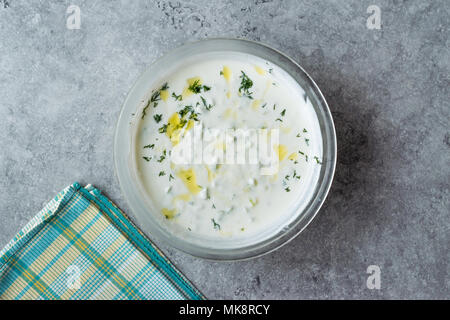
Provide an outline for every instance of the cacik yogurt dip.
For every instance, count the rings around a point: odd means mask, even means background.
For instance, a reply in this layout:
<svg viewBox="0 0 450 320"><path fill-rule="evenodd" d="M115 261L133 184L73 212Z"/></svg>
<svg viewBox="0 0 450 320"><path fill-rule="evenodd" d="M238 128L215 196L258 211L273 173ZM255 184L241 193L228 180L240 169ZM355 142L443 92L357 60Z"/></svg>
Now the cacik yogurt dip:
<svg viewBox="0 0 450 320"><path fill-rule="evenodd" d="M151 87L141 106L135 133L134 155L137 175L153 210L148 213L156 216L166 231L179 237L193 237L200 241L225 242L231 240L265 238L280 230L300 212L291 209L300 203L307 203L318 180L322 158L322 139L318 120L310 101L306 97L305 92L289 74L275 65L255 56L236 52L215 52L191 57L173 68L168 67L166 75ZM262 146L265 141L265 152L261 152Z"/></svg>

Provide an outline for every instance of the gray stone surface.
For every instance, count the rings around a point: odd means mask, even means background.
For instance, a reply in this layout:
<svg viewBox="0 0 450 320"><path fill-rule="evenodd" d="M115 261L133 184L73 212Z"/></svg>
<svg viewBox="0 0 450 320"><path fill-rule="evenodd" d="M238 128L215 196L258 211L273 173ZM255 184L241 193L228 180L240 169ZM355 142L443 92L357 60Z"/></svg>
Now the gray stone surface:
<svg viewBox="0 0 450 320"><path fill-rule="evenodd" d="M181 270L210 298L261 298L265 299L330 298L448 298L450 291L449 266L449 228L450 126L449 79L450 69L449 36L450 5L448 1L397 1L367 0L313 2L309 1L138 1L47 1L1 0L0 8L0 247L4 245L56 192L75 181L95 184L127 212L128 208L121 194L113 171L112 149L114 128L122 102L137 77L154 59L171 49L193 39L222 36L252 39L269 44L293 57L312 75L328 99L335 121L338 138L338 164L333 188L321 212L304 233L276 252L254 260L231 263L210 262L191 257L160 244L162 248ZM81 7L81 30L66 29L66 9L70 3ZM381 9L382 30L370 30L366 27L367 7L376 3ZM366 267L373 264L381 267L381 290L366 289Z"/></svg>

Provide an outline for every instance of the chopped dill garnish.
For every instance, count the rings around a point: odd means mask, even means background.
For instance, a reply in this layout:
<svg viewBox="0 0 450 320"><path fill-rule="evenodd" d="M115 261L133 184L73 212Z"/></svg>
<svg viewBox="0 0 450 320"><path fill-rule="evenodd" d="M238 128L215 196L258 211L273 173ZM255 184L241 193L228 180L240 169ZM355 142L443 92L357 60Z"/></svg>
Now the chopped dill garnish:
<svg viewBox="0 0 450 320"><path fill-rule="evenodd" d="M284 118L286 111L286 109L283 109L282 113L281 111L281 116L283 116Z"/></svg>
<svg viewBox="0 0 450 320"><path fill-rule="evenodd" d="M317 164L322 164L322 163L317 156L314 156L315 161L316 159Z"/></svg>
<svg viewBox="0 0 450 320"><path fill-rule="evenodd" d="M159 131L157 132L161 133L165 133L167 130L168 125L166 124L165 124L157 130Z"/></svg>
<svg viewBox="0 0 450 320"><path fill-rule="evenodd" d="M151 144L147 145L143 147L144 149L147 148L153 149L155 145L154 144Z"/></svg>
<svg viewBox="0 0 450 320"><path fill-rule="evenodd" d="M150 106L151 102L151 100L149 100L147 104L144 108L143 110L141 119L143 119L145 117L147 108Z"/></svg>
<svg viewBox="0 0 450 320"><path fill-rule="evenodd" d="M164 148L163 153L157 161L161 163L164 159L165 161L166 155L166 148L165 150Z"/></svg>
<svg viewBox="0 0 450 320"><path fill-rule="evenodd" d="M157 124L158 123L162 120L162 114L155 114L153 117Z"/></svg>
<svg viewBox="0 0 450 320"><path fill-rule="evenodd" d="M283 120L279 118L278 118L274 121L278 121L283 122Z"/></svg>
<svg viewBox="0 0 450 320"><path fill-rule="evenodd" d="M209 86L203 85L200 84L200 80L195 80L187 89L196 94L200 93L203 89L204 93L205 91L209 91L211 89Z"/></svg>
<svg viewBox="0 0 450 320"><path fill-rule="evenodd" d="M305 133L309 132L304 128L303 131Z"/></svg>
<svg viewBox="0 0 450 320"><path fill-rule="evenodd" d="M295 136L299 138L300 137L301 137L300 133L299 133Z"/></svg>
<svg viewBox="0 0 450 320"><path fill-rule="evenodd" d="M161 91L166 90L169 88L167 81L166 83L164 83L162 87L154 92L153 93L147 104L144 108L142 114L142 119L145 117L147 109L152 103L153 105L153 107L156 108L158 104L158 101L162 100L160 95Z"/></svg>
<svg viewBox="0 0 450 320"><path fill-rule="evenodd" d="M189 119L193 119L195 121L199 121L198 118L199 113L196 113L191 105L188 105L178 112L180 116L182 119L180 123L180 127L182 127L188 122L184 119L187 114L190 113L189 118Z"/></svg>
<svg viewBox="0 0 450 320"><path fill-rule="evenodd" d="M181 118L183 118L187 113L192 112L193 112L193 107L189 105L188 105L183 108L183 109L178 112Z"/></svg>
<svg viewBox="0 0 450 320"><path fill-rule="evenodd" d="M305 137L305 141L308 146L309 146L309 142L310 140L306 138Z"/></svg>
<svg viewBox="0 0 450 320"><path fill-rule="evenodd" d="M261 108L265 108L267 104L268 103L264 103L261 107Z"/></svg>
<svg viewBox="0 0 450 320"><path fill-rule="evenodd" d="M169 177L169 181L173 180L174 178L172 174L170 174Z"/></svg>
<svg viewBox="0 0 450 320"><path fill-rule="evenodd" d="M213 224L214 229L221 230L221 228L220 224L217 223L214 219L213 217L211 220Z"/></svg>
<svg viewBox="0 0 450 320"><path fill-rule="evenodd" d="M176 101L182 101L182 97L181 93L180 95L175 94L175 91L174 93L173 91L172 96Z"/></svg>
<svg viewBox="0 0 450 320"><path fill-rule="evenodd" d="M200 81L198 80L196 80L187 88L194 93L200 93L201 89Z"/></svg>
<svg viewBox="0 0 450 320"><path fill-rule="evenodd" d="M210 109L214 106L210 104L209 103L208 105L206 101L201 95L200 97L201 99L204 106L205 106L206 110L210 111Z"/></svg>
<svg viewBox="0 0 450 320"><path fill-rule="evenodd" d="M288 187L286 187L285 190L286 192L290 192L290 188Z"/></svg>
<svg viewBox="0 0 450 320"><path fill-rule="evenodd" d="M159 174L159 176L164 176L166 173L164 171L160 171Z"/></svg>
<svg viewBox="0 0 450 320"><path fill-rule="evenodd" d="M238 92L244 96L246 96L250 99L253 99L252 95L253 93L248 90L253 86L253 82L241 69L241 77L240 75L241 80L241 84L238 90Z"/></svg>
<svg viewBox="0 0 450 320"><path fill-rule="evenodd" d="M151 157L143 156L143 159L147 161L148 162L153 158Z"/></svg>
<svg viewBox="0 0 450 320"><path fill-rule="evenodd" d="M286 175L285 178L287 180L289 180L290 176L288 175Z"/></svg>
<svg viewBox="0 0 450 320"><path fill-rule="evenodd" d="M165 83L164 83L160 90L160 91L167 90L169 87L167 82Z"/></svg>

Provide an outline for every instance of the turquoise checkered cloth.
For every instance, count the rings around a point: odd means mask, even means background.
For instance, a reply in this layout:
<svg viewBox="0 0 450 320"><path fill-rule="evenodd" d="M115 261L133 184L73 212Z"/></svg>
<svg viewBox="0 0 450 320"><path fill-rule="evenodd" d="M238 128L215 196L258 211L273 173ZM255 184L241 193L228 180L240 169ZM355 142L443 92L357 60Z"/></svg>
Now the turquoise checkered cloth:
<svg viewBox="0 0 450 320"><path fill-rule="evenodd" d="M119 209L97 189L91 186L81 187L77 182L62 191L39 212L0 253L0 299L203 299L202 294L180 273L148 238L133 225L120 209Z"/></svg>

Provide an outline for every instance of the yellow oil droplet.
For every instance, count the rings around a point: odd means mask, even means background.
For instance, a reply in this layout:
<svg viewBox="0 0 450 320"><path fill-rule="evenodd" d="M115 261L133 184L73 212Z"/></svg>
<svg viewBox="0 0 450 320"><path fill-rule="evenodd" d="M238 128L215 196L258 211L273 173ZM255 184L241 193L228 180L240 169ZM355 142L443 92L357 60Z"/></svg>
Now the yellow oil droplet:
<svg viewBox="0 0 450 320"><path fill-rule="evenodd" d="M197 82L200 86L202 83L202 81L200 77L196 76L197 77L194 77L187 79L188 86L192 86L193 85Z"/></svg>
<svg viewBox="0 0 450 320"><path fill-rule="evenodd" d="M229 82L230 82L232 74L231 69L229 67L225 66L224 66L222 70L222 74L228 83Z"/></svg>
<svg viewBox="0 0 450 320"><path fill-rule="evenodd" d="M170 210L166 208L164 208L161 210L163 215L168 219L170 219L174 218L175 214L176 214L176 210L174 209Z"/></svg>
<svg viewBox="0 0 450 320"><path fill-rule="evenodd" d="M171 140L173 146L177 145L180 141L181 137L181 129L178 129L174 131L170 137L170 141Z"/></svg>
<svg viewBox="0 0 450 320"><path fill-rule="evenodd" d="M170 138L174 132L174 131L178 129L179 126L181 121L180 120L179 114L176 112L169 118L168 123L167 129L166 131L166 135Z"/></svg>
<svg viewBox="0 0 450 320"><path fill-rule="evenodd" d="M231 108L227 108L224 112L224 114L223 114L225 118L230 118L237 119L237 115L236 111L235 111L232 109Z"/></svg>
<svg viewBox="0 0 450 320"><path fill-rule="evenodd" d="M259 203L259 199L258 198L254 198L256 199L254 200L250 198L249 200L253 208L255 206Z"/></svg>
<svg viewBox="0 0 450 320"><path fill-rule="evenodd" d="M290 133L292 129L291 127L285 127L281 126L280 128L281 132L285 133L286 134Z"/></svg>
<svg viewBox="0 0 450 320"><path fill-rule="evenodd" d="M197 185L195 172L191 167L190 169L184 170L180 170L177 174L177 175L182 181L190 192L193 194L198 194L202 189L201 187Z"/></svg>
<svg viewBox="0 0 450 320"><path fill-rule="evenodd" d="M221 140L222 141L217 141L219 142L215 143L215 148L219 150L225 150L226 148L226 144Z"/></svg>
<svg viewBox="0 0 450 320"><path fill-rule="evenodd" d="M292 153L288 156L289 161L290 160L297 160L298 158L298 153L294 152Z"/></svg>
<svg viewBox="0 0 450 320"><path fill-rule="evenodd" d="M276 146L276 144L274 147L276 152L278 153L279 161L282 161L287 156L288 152L287 147L284 145L280 145Z"/></svg>
<svg viewBox="0 0 450 320"><path fill-rule="evenodd" d="M186 126L185 132L186 131L187 131L193 128L194 126L194 120L190 119L192 120L189 120Z"/></svg>
<svg viewBox="0 0 450 320"><path fill-rule="evenodd" d="M184 99L192 95L193 93L189 88L197 82L200 86L202 83L202 82L201 78L197 76L198 77L193 77L186 80L187 81L187 85L184 89L182 93L182 99Z"/></svg>
<svg viewBox="0 0 450 320"><path fill-rule="evenodd" d="M253 101L251 106L253 110L257 111L255 110L257 110L259 106L261 101L257 99Z"/></svg>
<svg viewBox="0 0 450 320"><path fill-rule="evenodd" d="M231 92L229 90L226 94L226 95L229 100L231 96Z"/></svg>
<svg viewBox="0 0 450 320"><path fill-rule="evenodd" d="M264 69L258 66L254 66L255 69L258 74L263 75L266 73Z"/></svg>
<svg viewBox="0 0 450 320"><path fill-rule="evenodd" d="M169 94L168 90L161 90L160 92L160 96L163 101L167 101L167 100L169 96Z"/></svg>
<svg viewBox="0 0 450 320"><path fill-rule="evenodd" d="M216 176L216 173L212 172L208 166L205 166L207 171L208 177L208 181L210 182L214 180Z"/></svg>
<svg viewBox="0 0 450 320"><path fill-rule="evenodd" d="M173 203L176 203L174 202L181 200L179 201L183 201L187 202L190 201L192 197L191 194L187 193L183 194L181 194L174 197L173 199Z"/></svg>

